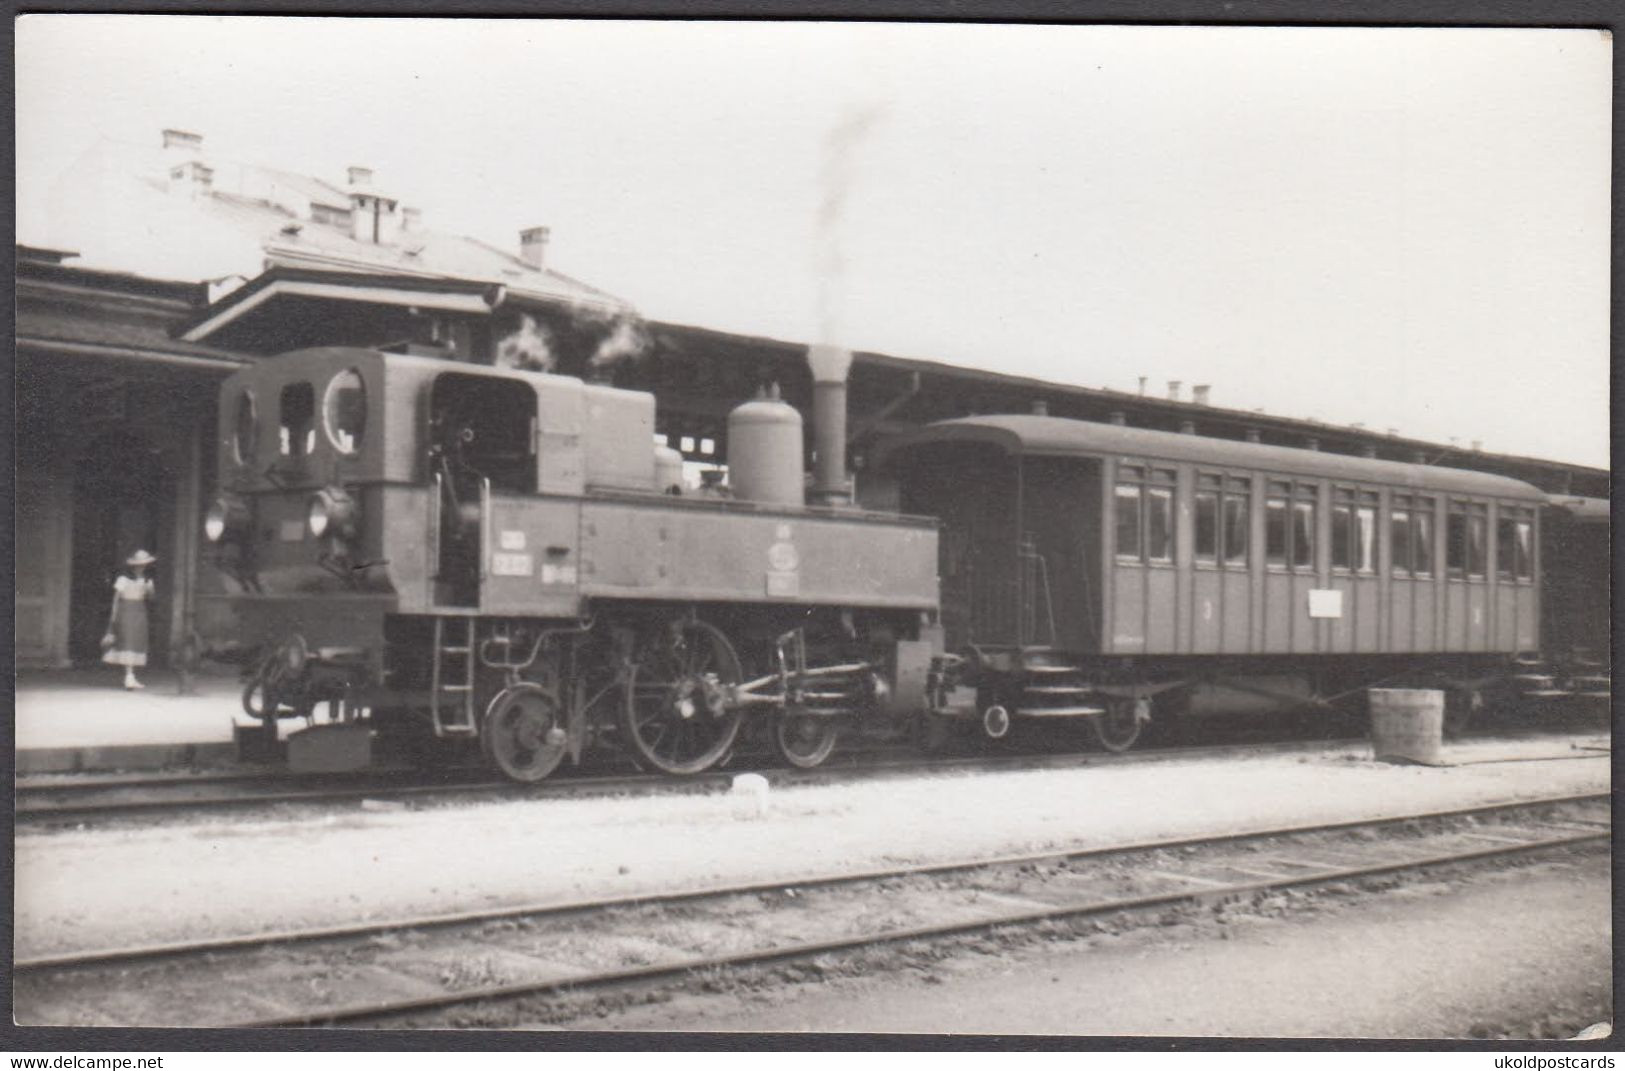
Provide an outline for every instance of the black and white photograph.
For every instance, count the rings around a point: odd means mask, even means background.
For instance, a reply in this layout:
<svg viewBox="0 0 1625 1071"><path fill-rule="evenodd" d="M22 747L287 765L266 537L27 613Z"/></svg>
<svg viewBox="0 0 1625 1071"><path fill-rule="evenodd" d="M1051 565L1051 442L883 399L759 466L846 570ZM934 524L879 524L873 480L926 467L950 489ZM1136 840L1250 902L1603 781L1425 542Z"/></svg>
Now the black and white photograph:
<svg viewBox="0 0 1625 1071"><path fill-rule="evenodd" d="M13 1033L64 1026L91 1042L114 1028L178 1028L237 1049L467 1045L806 1048L885 1039L888 1046L1525 1045L1584 1055L1612 1042L1610 260L1614 40L1598 28L57 14L16 19Z"/></svg>

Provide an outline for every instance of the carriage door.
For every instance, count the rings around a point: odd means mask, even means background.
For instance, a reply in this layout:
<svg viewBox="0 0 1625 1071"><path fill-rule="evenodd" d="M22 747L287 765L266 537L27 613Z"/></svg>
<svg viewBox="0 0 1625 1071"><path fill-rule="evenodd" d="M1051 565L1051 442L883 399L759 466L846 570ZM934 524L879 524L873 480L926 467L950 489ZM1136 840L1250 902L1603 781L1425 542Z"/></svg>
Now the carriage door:
<svg viewBox="0 0 1625 1071"><path fill-rule="evenodd" d="M534 493L536 464L534 426L537 403L534 388L525 381L463 373L445 373L436 378L430 398L429 465L436 496L434 601L441 606L479 608L482 582L491 562L492 496Z"/></svg>

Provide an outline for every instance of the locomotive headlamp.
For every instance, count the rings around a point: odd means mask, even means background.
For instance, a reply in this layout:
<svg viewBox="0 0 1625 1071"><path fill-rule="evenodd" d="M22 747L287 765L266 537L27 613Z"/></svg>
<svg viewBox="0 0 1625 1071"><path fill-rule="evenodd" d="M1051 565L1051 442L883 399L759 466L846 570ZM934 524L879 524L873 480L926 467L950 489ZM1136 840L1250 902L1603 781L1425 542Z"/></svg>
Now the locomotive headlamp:
<svg viewBox="0 0 1625 1071"><path fill-rule="evenodd" d="M345 540L353 539L357 530L360 510L354 499L344 489L330 486L315 493L310 500L308 514L308 526L312 537L321 538L329 533Z"/></svg>
<svg viewBox="0 0 1625 1071"><path fill-rule="evenodd" d="M204 523L204 533L209 542L217 544L228 540L241 541L246 534L249 526L249 511L246 502L234 495L227 494L219 497L212 503L206 513Z"/></svg>

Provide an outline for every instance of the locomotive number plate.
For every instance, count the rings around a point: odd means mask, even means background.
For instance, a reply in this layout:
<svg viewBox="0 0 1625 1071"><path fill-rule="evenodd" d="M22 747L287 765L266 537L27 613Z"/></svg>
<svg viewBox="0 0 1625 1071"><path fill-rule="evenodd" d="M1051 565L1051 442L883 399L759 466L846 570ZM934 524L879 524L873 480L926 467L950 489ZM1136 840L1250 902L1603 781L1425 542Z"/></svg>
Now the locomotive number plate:
<svg viewBox="0 0 1625 1071"><path fill-rule="evenodd" d="M525 553L503 553L499 552L492 555L491 566L491 573L496 576L530 576L534 574L534 564L532 555Z"/></svg>

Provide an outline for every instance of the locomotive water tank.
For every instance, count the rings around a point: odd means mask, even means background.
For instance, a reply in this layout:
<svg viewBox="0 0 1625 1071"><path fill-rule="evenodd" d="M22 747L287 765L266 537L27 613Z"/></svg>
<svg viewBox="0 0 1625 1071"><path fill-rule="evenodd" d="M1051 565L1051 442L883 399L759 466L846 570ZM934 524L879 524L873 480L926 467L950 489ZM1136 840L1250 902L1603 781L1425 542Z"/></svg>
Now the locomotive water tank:
<svg viewBox="0 0 1625 1071"><path fill-rule="evenodd" d="M779 399L776 385L770 391L733 409L728 418L728 459L731 484L735 498L763 504L800 506L804 504L803 449L802 417L796 409Z"/></svg>

